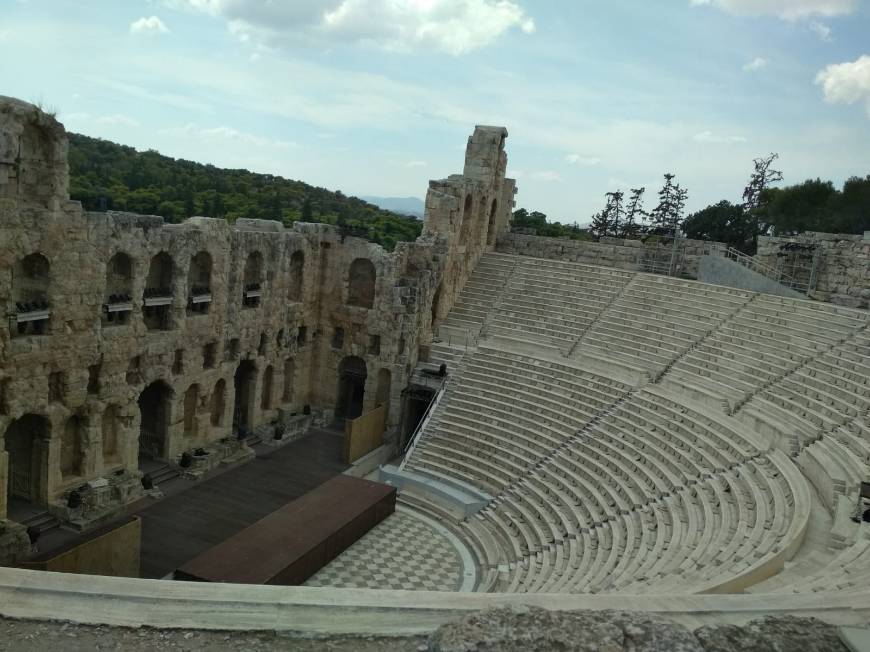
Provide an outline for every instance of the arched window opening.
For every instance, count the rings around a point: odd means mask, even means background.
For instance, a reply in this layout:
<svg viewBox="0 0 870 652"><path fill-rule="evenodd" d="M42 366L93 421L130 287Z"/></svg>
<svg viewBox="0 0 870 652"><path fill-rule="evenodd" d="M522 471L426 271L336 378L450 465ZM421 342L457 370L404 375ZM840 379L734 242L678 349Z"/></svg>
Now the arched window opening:
<svg viewBox="0 0 870 652"><path fill-rule="evenodd" d="M192 258L188 274L188 304L187 309L189 314L207 314L212 301L211 287L212 265L212 259L209 253L205 251L201 251Z"/></svg>
<svg viewBox="0 0 870 652"><path fill-rule="evenodd" d="M288 288L288 300L292 302L297 302L302 301L303 295L304 271L304 253L301 251L297 251L292 254L290 261Z"/></svg>
<svg viewBox="0 0 870 652"><path fill-rule="evenodd" d="M133 261L126 253L118 252L109 260L106 270L106 280L103 313L103 326L128 325L133 307Z"/></svg>
<svg viewBox="0 0 870 652"><path fill-rule="evenodd" d="M348 305L361 307L371 309L374 303L376 284L376 271L373 263L369 259L359 258L352 262L349 270L348 283Z"/></svg>
<svg viewBox="0 0 870 652"><path fill-rule="evenodd" d="M254 251L249 254L245 263L244 278L243 307L248 308L257 308L260 304L262 294L263 272L263 255L258 251Z"/></svg>
<svg viewBox="0 0 870 652"><path fill-rule="evenodd" d="M13 336L43 335L47 333L50 316L50 303L49 305L51 279L50 264L46 257L38 253L33 253L17 261L13 269L12 280L12 293L14 304L14 329Z"/></svg>
<svg viewBox="0 0 870 652"><path fill-rule="evenodd" d="M172 327L170 310L173 298L173 286L174 264L171 257L165 252L160 252L151 259L144 292L144 302L143 315L146 326L149 330L167 330Z"/></svg>

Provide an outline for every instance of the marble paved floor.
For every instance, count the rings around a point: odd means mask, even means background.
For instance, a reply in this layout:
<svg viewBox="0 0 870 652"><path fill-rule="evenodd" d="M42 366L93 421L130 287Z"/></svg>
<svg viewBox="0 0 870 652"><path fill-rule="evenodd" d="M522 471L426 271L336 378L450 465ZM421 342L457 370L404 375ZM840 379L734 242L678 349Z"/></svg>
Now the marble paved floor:
<svg viewBox="0 0 870 652"><path fill-rule="evenodd" d="M463 563L455 546L444 534L409 512L398 510L307 581L305 586L433 591L458 591L462 582Z"/></svg>

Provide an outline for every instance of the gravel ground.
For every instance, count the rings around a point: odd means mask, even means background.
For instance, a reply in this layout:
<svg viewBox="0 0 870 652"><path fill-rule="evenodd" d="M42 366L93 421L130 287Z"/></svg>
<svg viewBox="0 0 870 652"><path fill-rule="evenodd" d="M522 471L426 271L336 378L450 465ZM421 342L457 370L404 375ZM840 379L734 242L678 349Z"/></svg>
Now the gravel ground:
<svg viewBox="0 0 870 652"><path fill-rule="evenodd" d="M427 649L426 639L422 637L391 639L376 638L300 639L277 634L173 630L135 629L99 626L72 625L68 623L21 621L0 618L0 650L19 652L92 652L96 650L122 650L126 652L160 650L196 652L205 651L261 652L272 651L314 652L319 651L360 652L392 651L399 652L419 652Z"/></svg>

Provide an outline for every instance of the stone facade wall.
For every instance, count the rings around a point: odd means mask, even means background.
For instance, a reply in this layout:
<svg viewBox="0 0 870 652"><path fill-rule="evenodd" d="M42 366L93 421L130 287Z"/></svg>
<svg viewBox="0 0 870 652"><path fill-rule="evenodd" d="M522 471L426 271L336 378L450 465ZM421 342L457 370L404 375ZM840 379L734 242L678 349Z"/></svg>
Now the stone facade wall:
<svg viewBox="0 0 870 652"><path fill-rule="evenodd" d="M597 242L572 240L565 238L547 238L506 232L498 239L497 250L504 253L515 254L624 269L634 271L657 271L668 268L673 252L672 243L635 240L606 237ZM696 240L679 239L676 267L679 275L697 280L699 259L718 244Z"/></svg>
<svg viewBox="0 0 870 652"><path fill-rule="evenodd" d="M782 270L797 278L800 282L809 283L813 265L812 260L815 256L816 279L814 287L809 293L812 298L854 308L870 309L870 231L862 236L809 232L793 237L760 237L756 258L769 267Z"/></svg>
<svg viewBox="0 0 870 652"><path fill-rule="evenodd" d="M329 225L298 223L287 229L277 222L242 220L233 223L199 216L174 226L155 216L86 212L67 195L66 133L61 125L32 106L0 98L0 489L0 524L6 515L8 487L27 479L30 501L63 516L68 492L94 479L109 478L118 506L141 495L140 448L154 445L158 458L175 465L183 452L203 448L216 452L234 441L234 417L251 430L286 419L308 406L325 420L330 419L338 399L341 370L349 366L365 373L363 411L389 401L387 442L394 443L403 407L402 394L422 348L429 344L435 318L447 313L480 255L508 223L515 186L505 182L504 129L478 128L469 141L465 174L430 184L424 236L389 253L376 244L344 235ZM29 479L10 471L10 456L15 469L30 469ZM466 200L473 210L462 212Z"/></svg>

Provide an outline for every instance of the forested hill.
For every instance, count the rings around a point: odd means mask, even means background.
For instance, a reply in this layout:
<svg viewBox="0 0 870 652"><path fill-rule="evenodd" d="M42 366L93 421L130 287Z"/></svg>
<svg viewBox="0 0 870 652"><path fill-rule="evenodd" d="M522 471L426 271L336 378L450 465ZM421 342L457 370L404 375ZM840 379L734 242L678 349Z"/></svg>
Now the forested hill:
<svg viewBox="0 0 870 652"><path fill-rule="evenodd" d="M277 176L253 173L242 169L227 169L164 156L152 150L143 152L108 141L69 133L70 196L92 211L116 210L163 216L167 221L177 223L192 215L226 218L231 221L240 218L277 220L289 225L296 221L320 222L341 225L349 234L361 236L392 250L397 242L414 240L420 233L423 224L418 220L383 210L360 199Z"/></svg>

